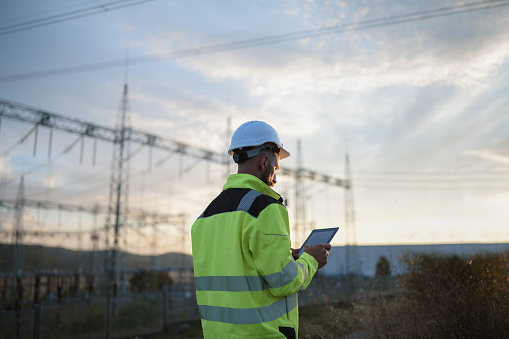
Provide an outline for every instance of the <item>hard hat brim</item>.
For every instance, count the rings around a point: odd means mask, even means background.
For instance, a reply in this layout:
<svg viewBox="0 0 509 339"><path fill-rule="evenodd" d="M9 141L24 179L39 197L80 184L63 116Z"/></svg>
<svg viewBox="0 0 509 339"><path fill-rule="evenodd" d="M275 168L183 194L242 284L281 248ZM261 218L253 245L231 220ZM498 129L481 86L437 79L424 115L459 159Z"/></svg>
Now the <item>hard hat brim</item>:
<svg viewBox="0 0 509 339"><path fill-rule="evenodd" d="M290 154L288 151L281 147L280 150L280 160L283 159L287 158L291 155Z"/></svg>
<svg viewBox="0 0 509 339"><path fill-rule="evenodd" d="M279 147L280 151L279 153L280 157L280 161L282 159L288 158L290 155L290 153L280 145L276 143L273 144L275 144ZM235 150L239 148L231 148L228 150L228 154L233 156ZM261 145L257 145L255 146L248 146L251 147L256 147Z"/></svg>

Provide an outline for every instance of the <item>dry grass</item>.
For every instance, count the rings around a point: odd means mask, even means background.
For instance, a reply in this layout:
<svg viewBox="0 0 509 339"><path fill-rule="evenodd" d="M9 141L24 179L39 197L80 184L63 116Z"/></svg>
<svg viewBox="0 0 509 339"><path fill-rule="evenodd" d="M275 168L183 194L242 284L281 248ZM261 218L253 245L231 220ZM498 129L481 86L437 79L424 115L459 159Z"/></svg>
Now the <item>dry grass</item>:
<svg viewBox="0 0 509 339"><path fill-rule="evenodd" d="M357 332L362 329L362 319L365 312L365 305L359 303L355 304L338 304L318 307L300 308L299 338L306 339L318 339L339 338L349 334Z"/></svg>

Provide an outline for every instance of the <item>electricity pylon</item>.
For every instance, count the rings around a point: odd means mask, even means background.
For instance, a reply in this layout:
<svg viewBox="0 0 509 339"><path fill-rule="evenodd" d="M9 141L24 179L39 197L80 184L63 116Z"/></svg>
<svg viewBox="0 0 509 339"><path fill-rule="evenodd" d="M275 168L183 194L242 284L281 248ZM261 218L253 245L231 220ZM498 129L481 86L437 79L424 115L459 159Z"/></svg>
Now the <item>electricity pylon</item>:
<svg viewBox="0 0 509 339"><path fill-rule="evenodd" d="M307 234L306 216L305 207L305 200L306 200L304 191L302 173L303 169L301 144L301 140L299 138L297 141L297 153L296 151L297 166L295 178L295 217L293 234L294 234L295 246L300 246L304 241Z"/></svg>
<svg viewBox="0 0 509 339"><path fill-rule="evenodd" d="M24 178L22 175L21 178L20 185L19 185L17 198L15 204L15 218L13 232L14 253L13 268L13 272L16 277L23 271L24 265L24 260L23 233L23 221L24 199L25 201L24 192Z"/></svg>
<svg viewBox="0 0 509 339"><path fill-rule="evenodd" d="M107 323L106 327L107 333L106 337L109 338L109 333L111 314L116 314L116 306L120 280L119 273L120 250L119 249L120 232L125 226L127 222L128 208L129 170L129 162L127 158L129 151L129 134L130 130L127 126L126 120L128 99L128 85L124 84L121 105L117 118L114 143L110 184L108 216L106 222L106 245L110 252L107 264L108 271L106 284L107 288ZM113 233L113 244L110 246L110 233Z"/></svg>
<svg viewBox="0 0 509 339"><path fill-rule="evenodd" d="M345 186L345 220L346 242L346 275L358 275L360 272L360 263L357 248L355 224L355 219L353 195L351 172L350 168L349 155L347 154L345 158L345 179L347 183Z"/></svg>
<svg viewBox="0 0 509 339"><path fill-rule="evenodd" d="M22 302L21 297L22 293L20 281L20 277L23 270L24 262L23 231L23 221L24 199L24 178L22 175L15 207L15 223L13 228L14 244L13 248L14 250L14 260L12 286L12 308L15 312L14 315L14 326L16 338L20 338L21 320L21 306Z"/></svg>

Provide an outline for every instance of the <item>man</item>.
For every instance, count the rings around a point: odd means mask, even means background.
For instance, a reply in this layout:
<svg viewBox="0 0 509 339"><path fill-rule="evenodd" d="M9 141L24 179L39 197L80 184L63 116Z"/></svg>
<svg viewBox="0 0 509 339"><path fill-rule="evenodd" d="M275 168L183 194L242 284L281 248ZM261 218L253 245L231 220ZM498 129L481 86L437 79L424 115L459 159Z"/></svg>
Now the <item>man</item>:
<svg viewBox="0 0 509 339"><path fill-rule="evenodd" d="M297 258L298 250L291 248L288 215L281 196L271 189L276 183L276 172L279 167L279 160L291 155L284 149L277 133L270 125L260 121L249 121L240 126L233 135L229 152L238 166L238 172L229 177L220 195L214 199L192 226L192 245L197 301L201 316L204 338L297 338L298 321L297 293L307 287L316 271L327 263L329 244L306 245L303 254Z"/></svg>

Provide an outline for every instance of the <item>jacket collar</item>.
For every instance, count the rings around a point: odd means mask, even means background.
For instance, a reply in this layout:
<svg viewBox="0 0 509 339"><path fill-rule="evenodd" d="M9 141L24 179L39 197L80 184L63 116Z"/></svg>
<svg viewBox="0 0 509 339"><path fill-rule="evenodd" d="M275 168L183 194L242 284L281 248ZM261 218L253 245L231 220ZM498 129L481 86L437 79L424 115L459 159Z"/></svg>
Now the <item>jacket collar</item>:
<svg viewBox="0 0 509 339"><path fill-rule="evenodd" d="M233 174L229 176L226 183L222 189L225 190L231 188L249 188L271 197L282 202L283 198L271 188L258 178L250 174L242 174Z"/></svg>

